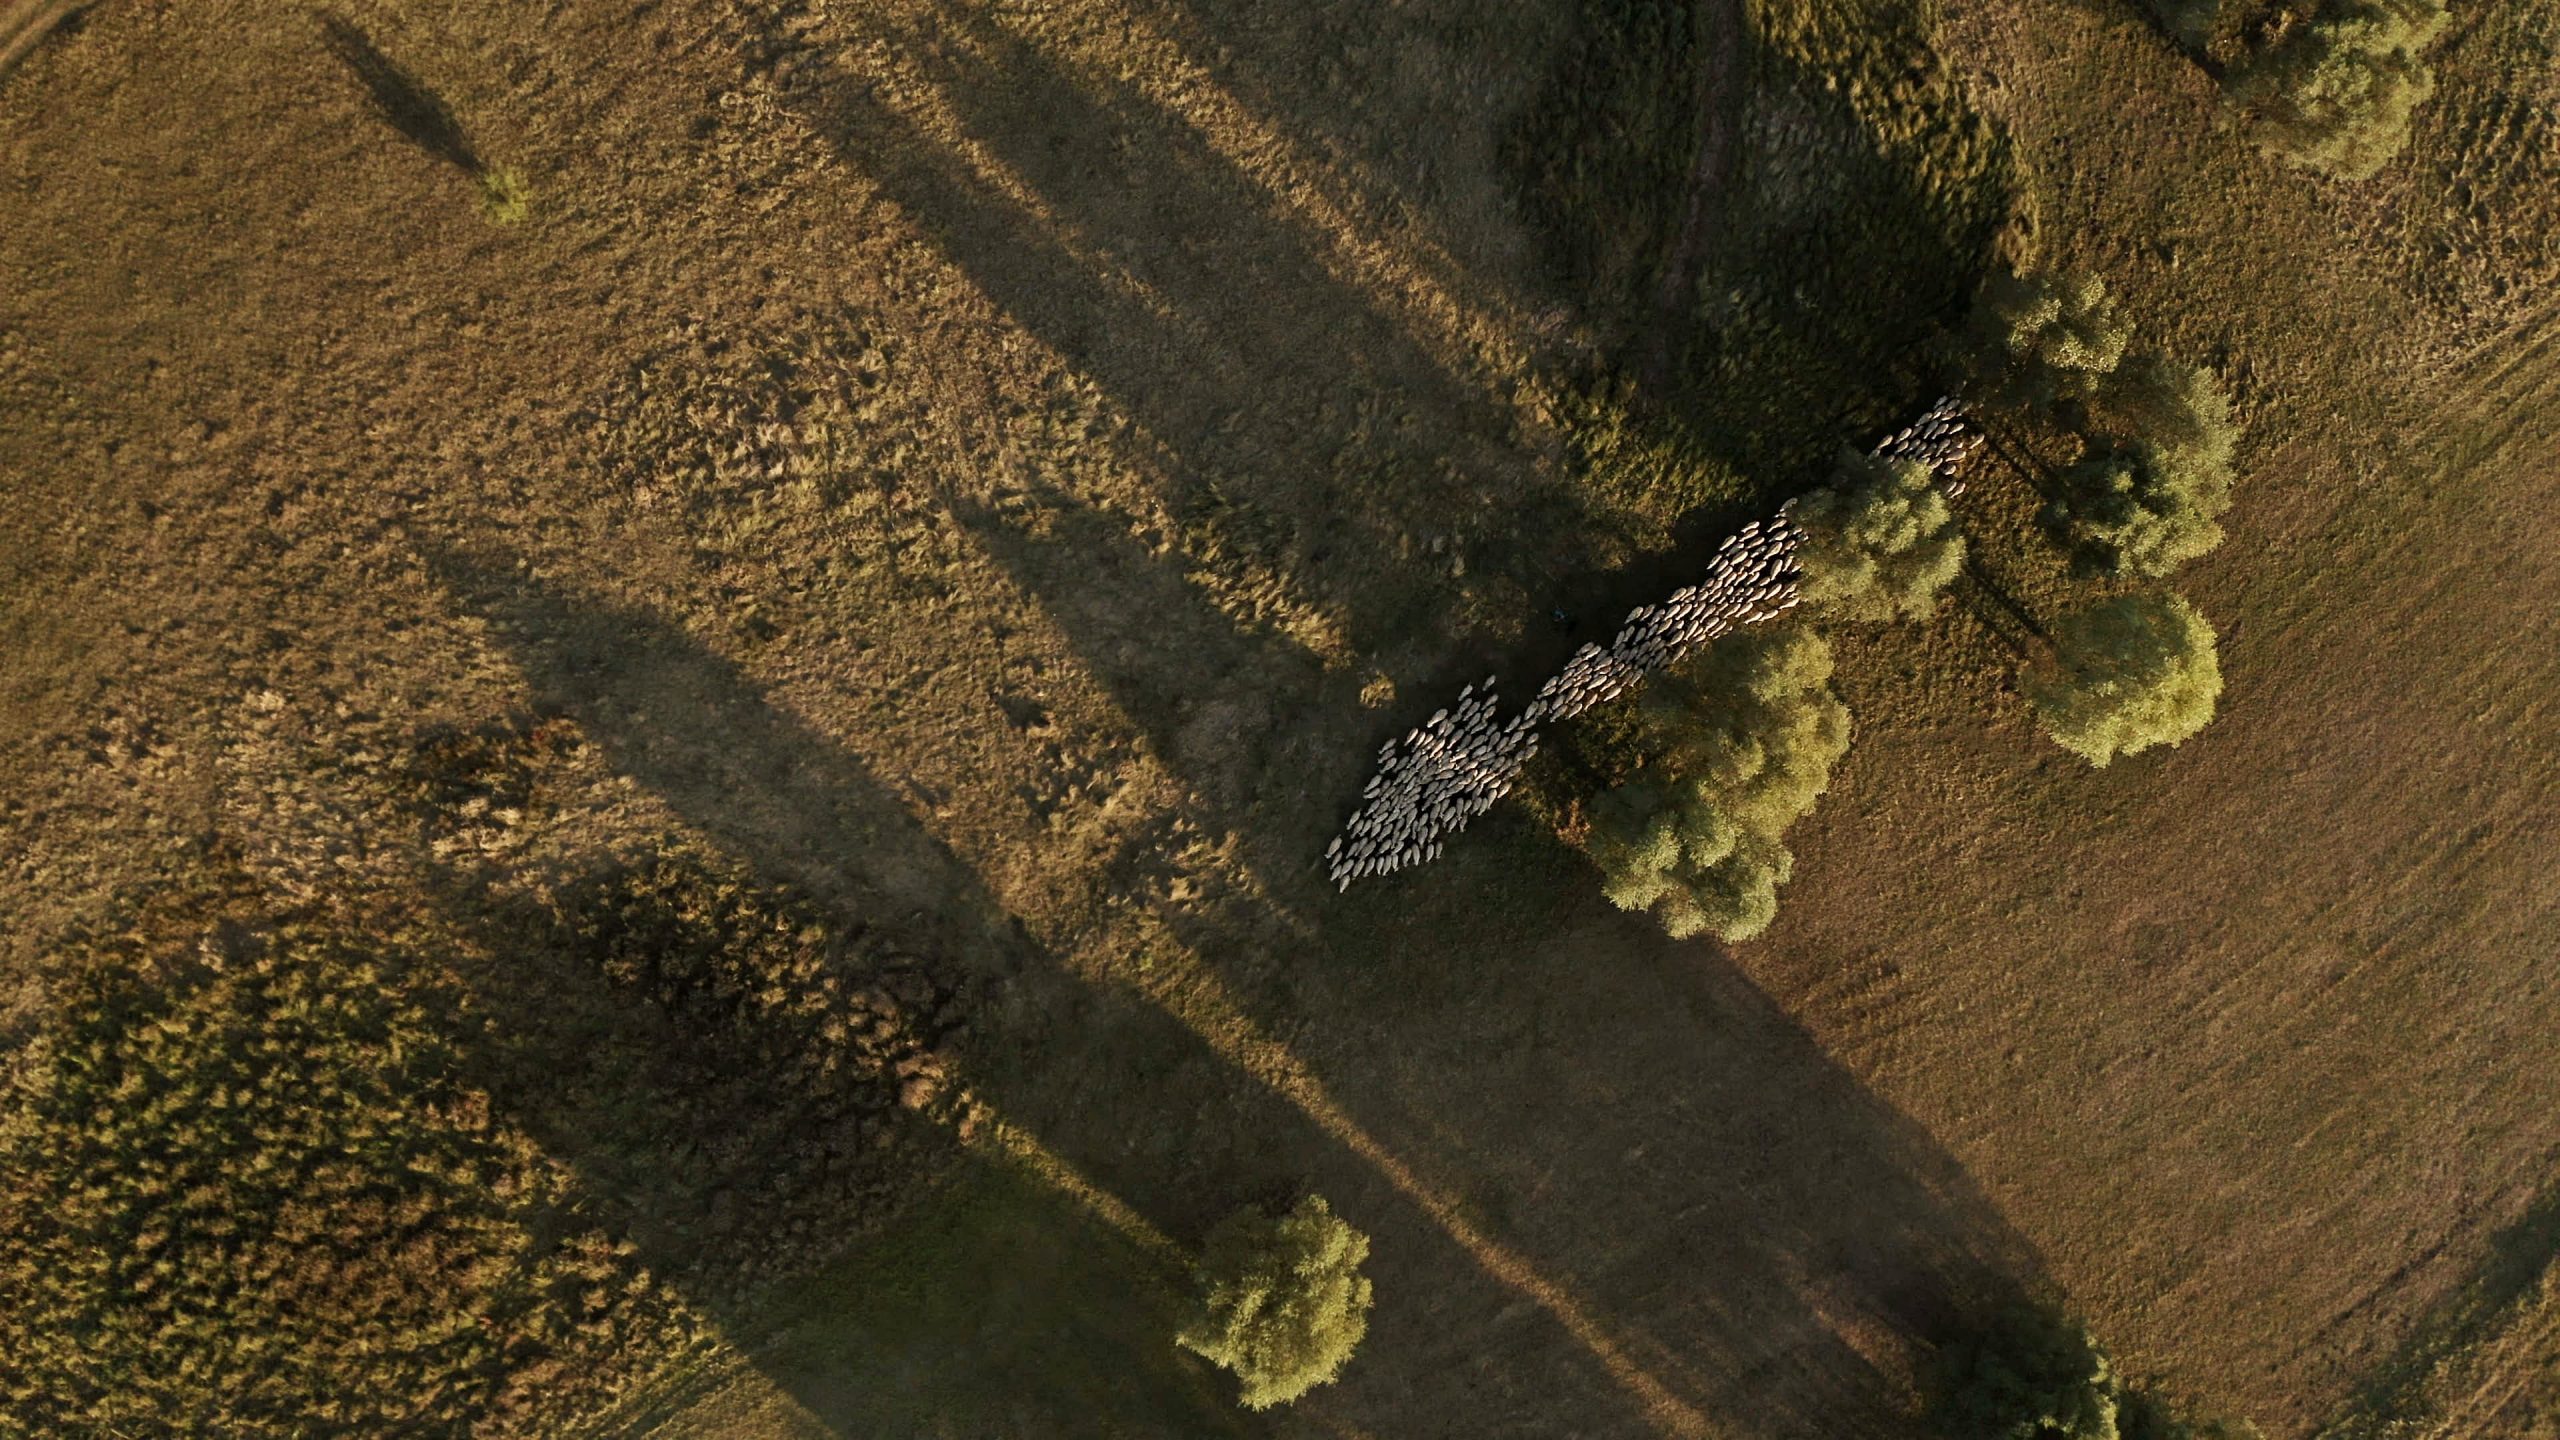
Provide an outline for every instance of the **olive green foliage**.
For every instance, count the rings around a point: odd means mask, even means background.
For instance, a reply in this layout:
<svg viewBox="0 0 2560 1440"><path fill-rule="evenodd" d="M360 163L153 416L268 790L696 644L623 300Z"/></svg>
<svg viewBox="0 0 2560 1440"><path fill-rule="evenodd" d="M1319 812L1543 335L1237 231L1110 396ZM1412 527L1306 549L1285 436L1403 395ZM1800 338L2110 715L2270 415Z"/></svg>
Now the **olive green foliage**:
<svg viewBox="0 0 2560 1440"><path fill-rule="evenodd" d="M1932 1428L1948 1440L2258 1440L2257 1432L2246 1424L2182 1417L2155 1393L2129 1385L2082 1324L2049 1307L2018 1305L2001 1312L1982 1328L1945 1348L1939 1355L1929 1409Z"/></svg>
<svg viewBox="0 0 2560 1440"><path fill-rule="evenodd" d="M622 1243L591 1226L571 1179L475 1085L455 1035L469 1008L462 997L332 930L295 922L263 934L212 935L156 953L117 948L72 964L39 1031L9 1058L0 1124L0 1409L35 1434L522 1434L536 1398L554 1415L592 1393L607 1374L676 1341L682 1315Z"/></svg>
<svg viewBox="0 0 2560 1440"><path fill-rule="evenodd" d="M2057 626L2051 655L2028 670L2022 686L2054 741L2101 768L2117 756L2161 745L2176 746L2212 720L2221 687L2214 630L2201 614L2180 596L2126 595L2106 598L2068 616Z"/></svg>
<svg viewBox="0 0 2560 1440"><path fill-rule="evenodd" d="M2231 458L2238 438L2227 395L2212 372L2151 354L2129 360L2105 378L2085 408L2092 453L2059 476L2059 489L2043 513L2047 529L2088 568L2112 575L2157 577L2217 547L2224 535L2217 521L2232 502Z"/></svg>
<svg viewBox="0 0 2560 1440"><path fill-rule="evenodd" d="M2002 271L1989 276L1980 288L1957 346L1956 358L1968 400L1997 406L2042 407L2087 396L2123 359L2131 328L2101 278L2093 274L2056 272L2018 275Z"/></svg>
<svg viewBox="0 0 2560 1440"><path fill-rule="evenodd" d="M2433 94L2434 76L2420 52L2442 31L2447 18L2442 0L2329 0L2307 21L2291 29L2233 72L2229 82L2233 99L2253 121L2263 147L2296 164L2354 181L2372 176L2404 148L2413 111Z"/></svg>
<svg viewBox="0 0 2560 1440"><path fill-rule="evenodd" d="M494 168L481 171L474 178L480 194L484 216L493 224L510 225L521 223L531 212L531 191L519 171L507 168Z"/></svg>
<svg viewBox="0 0 2560 1440"><path fill-rule="evenodd" d="M1212 1229L1195 1272L1198 1299L1175 1339L1183 1347L1235 1372L1243 1384L1241 1403L1254 1410L1284 1404L1335 1378L1365 1335L1373 1288L1360 1269L1368 1254L1369 1239L1333 1214L1322 1197L1309 1195L1285 1215L1274 1216L1256 1205L1243 1208Z"/></svg>
<svg viewBox="0 0 2560 1440"><path fill-rule="evenodd" d="M1929 467L1917 461L1851 452L1844 455L1831 486L1794 500L1789 513L1806 538L1797 553L1804 603L1852 620L1923 619L1935 610L1942 592L1962 568L1966 546L1946 498Z"/></svg>
<svg viewBox="0 0 2560 1440"><path fill-rule="evenodd" d="M1605 894L1623 909L1650 911L1675 938L1707 932L1731 942L1762 934L1777 913L1777 888L1791 876L1792 856L1780 840L1786 826L1812 809L1850 740L1850 715L1831 690L1832 653L1817 633L1801 628L1730 635L1676 673L1658 680L1640 702L1651 753L1646 778L1616 787L1593 802L1587 848L1603 873Z"/></svg>

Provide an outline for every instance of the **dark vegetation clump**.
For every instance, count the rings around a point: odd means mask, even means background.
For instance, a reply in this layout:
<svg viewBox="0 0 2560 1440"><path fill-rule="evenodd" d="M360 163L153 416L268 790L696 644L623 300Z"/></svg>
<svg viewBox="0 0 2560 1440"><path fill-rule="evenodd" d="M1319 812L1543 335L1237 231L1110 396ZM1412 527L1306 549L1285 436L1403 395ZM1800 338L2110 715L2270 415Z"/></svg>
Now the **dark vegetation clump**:
<svg viewBox="0 0 2560 1440"><path fill-rule="evenodd" d="M0 1352L7 1354L5 1410L32 1434L529 1434L685 1341L690 1321L627 1242L594 1225L576 1176L557 1162L476 1072L468 997L414 957L416 936L354 934L312 917L206 932L162 948L113 943L63 960L55 1005L39 1032L10 1056L0 1141Z"/></svg>
<svg viewBox="0 0 2560 1440"><path fill-rule="evenodd" d="M2258 1432L2247 1424L2182 1416L2157 1392L2130 1384L2081 1323L2050 1307L2020 1304L2005 1310L1939 1351L1928 1399L1930 1427L1947 1440L2258 1440Z"/></svg>
<svg viewBox="0 0 2560 1440"><path fill-rule="evenodd" d="M2448 17L2444 0L2148 0L2164 34L2218 73L2231 103L2243 114L2267 153L2344 180L2364 180L2377 173L2405 148L2414 111L2434 93L2435 74L2422 53L2441 33Z"/></svg>
<svg viewBox="0 0 2560 1440"><path fill-rule="evenodd" d="M2434 74L2422 53L2443 29L2447 19L2443 0L2325 0L2307 19L2285 28L2227 75L2231 95L2253 124L2265 148L2293 163L2352 181L2370 178L2405 147L2414 110L2434 93Z"/></svg>
<svg viewBox="0 0 2560 1440"><path fill-rule="evenodd" d="M1333 1213L1322 1197L1309 1195L1286 1214L1275 1215L1259 1206L1246 1206L1220 1223L1207 1237L1194 1276L1196 1294L1192 1312L1176 1337L1180 1345L1234 1372L1242 1383L1241 1403L1255 1410L1287 1403L1337 1376L1365 1335L1373 1288L1360 1269L1368 1255L1369 1239Z"/></svg>

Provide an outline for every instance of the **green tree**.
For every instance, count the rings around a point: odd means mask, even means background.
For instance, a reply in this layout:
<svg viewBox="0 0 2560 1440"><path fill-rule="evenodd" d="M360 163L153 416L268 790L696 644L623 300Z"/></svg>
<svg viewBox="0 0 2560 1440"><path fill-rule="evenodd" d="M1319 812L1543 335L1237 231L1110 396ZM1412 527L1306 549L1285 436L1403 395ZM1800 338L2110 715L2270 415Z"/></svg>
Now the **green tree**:
<svg viewBox="0 0 2560 1440"><path fill-rule="evenodd" d="M2442 0L2328 0L2319 12L2281 37L2231 76L2231 96L2256 126L2263 147L2293 163L2354 181L2372 176L2404 147L2414 109L2432 95L2435 77L2420 53L2442 31L2447 17Z"/></svg>
<svg viewBox="0 0 2560 1440"><path fill-rule="evenodd" d="M2044 273L2021 276L2003 271L1990 275L1979 291L1956 349L1963 391L1976 403L2029 407L2047 406L2084 396L2121 361L2130 336L2130 325L2098 276L2084 273Z"/></svg>
<svg viewBox="0 0 2560 1440"><path fill-rule="evenodd" d="M2231 460L2238 434L2227 395L2211 371L2148 353L2128 360L2076 408L2091 451L2081 462L2062 471L2042 517L2047 530L2084 565L2103 574L2158 577L2218 546L2224 536L2217 522L2232 502Z"/></svg>
<svg viewBox="0 0 2560 1440"><path fill-rule="evenodd" d="M1815 805L1850 737L1849 714L1831 690L1832 652L1816 633L1795 628L1733 634L1649 691L1641 705L1650 777L1606 792L1593 803L1587 849L1603 873L1604 891L1620 908L1649 911L1676 938L1708 931L1730 942L1761 934L1776 915L1776 891L1791 875L1792 857L1780 840L1785 828Z"/></svg>
<svg viewBox="0 0 2560 1440"><path fill-rule="evenodd" d="M1920 461L1850 452L1844 454L1831 487L1798 498L1789 508L1791 518L1807 537L1797 553L1804 602L1829 613L1860 621L1927 617L1962 566L1966 545L1931 469Z"/></svg>
<svg viewBox="0 0 2560 1440"><path fill-rule="evenodd" d="M2183 742L2212 720L2221 687L2215 633L2204 617L2182 598L2130 595L2106 598L2068 616L2057 626L2051 653L2028 670L2022 685L2050 737L2100 768L2119 755Z"/></svg>
<svg viewBox="0 0 2560 1440"><path fill-rule="evenodd" d="M2098 384L2081 407L2080 428L2096 442L2125 447L2138 445L2193 454L2204 464L2228 471L2240 432L2231 412L2231 400L2212 370L2145 351L2130 357Z"/></svg>
<svg viewBox="0 0 2560 1440"><path fill-rule="evenodd" d="M1198 1293L1192 1313L1175 1338L1181 1346L1235 1372L1243 1383L1242 1403L1253 1410L1286 1403L1335 1378L1365 1335L1372 1283L1358 1271L1368 1255L1368 1238L1334 1215L1321 1197L1309 1195L1285 1215L1275 1216L1255 1205L1238 1210L1210 1232L1195 1274Z"/></svg>

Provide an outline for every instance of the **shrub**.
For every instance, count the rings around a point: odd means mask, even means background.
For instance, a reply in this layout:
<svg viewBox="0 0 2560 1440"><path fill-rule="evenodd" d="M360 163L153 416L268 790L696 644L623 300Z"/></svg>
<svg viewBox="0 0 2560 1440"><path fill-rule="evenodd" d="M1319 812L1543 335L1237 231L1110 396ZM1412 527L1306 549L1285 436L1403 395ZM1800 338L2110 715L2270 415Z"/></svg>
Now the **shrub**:
<svg viewBox="0 0 2560 1440"><path fill-rule="evenodd" d="M484 216L494 224L513 225L522 222L530 213L531 191L519 172L506 168L482 169L474 175L480 193Z"/></svg>
<svg viewBox="0 0 2560 1440"><path fill-rule="evenodd" d="M1858 621L1925 617L1935 609L1942 591L1962 568L1965 547L1951 510L1929 467L1921 462L1852 452L1844 455L1831 487L1801 497L1790 506L1790 516L1807 538L1797 554L1805 604Z"/></svg>
<svg viewBox="0 0 2560 1440"><path fill-rule="evenodd" d="M1979 1332L1966 1337L1940 1355L1940 1390L1932 1409L1937 1429L1951 1440L2120 1440L2121 1384L2108 1357L2081 1325L2049 1309L2021 1306L2002 1313Z"/></svg>
<svg viewBox="0 0 2560 1440"><path fill-rule="evenodd" d="M2127 360L2072 407L2089 450L2083 460L2062 472L2042 516L2046 530L2087 568L2110 575L2160 576L2218 546L2224 536L2217 522L2232 502L2231 461L2238 435L2227 396L2212 371L2147 353Z"/></svg>
<svg viewBox="0 0 2560 1440"><path fill-rule="evenodd" d="M1242 1404L1255 1410L1286 1403L1335 1378L1365 1335L1373 1288L1359 1268L1368 1255L1369 1239L1334 1215L1323 1198L1310 1195L1281 1217L1249 1205L1219 1224L1208 1236L1195 1276L1199 1293L1192 1314L1176 1336L1178 1344L1236 1373L1243 1383Z"/></svg>
<svg viewBox="0 0 2560 1440"><path fill-rule="evenodd" d="M1674 938L1708 931L1729 942L1750 939L1763 932L1776 914L1776 891L1791 875L1792 857L1780 840L1785 827L1814 807L1850 738L1849 715L1828 686L1833 662L1829 647L1809 629L1729 635L1681 671L1658 682L1641 703L1652 771L1662 777L1618 786L1594 801L1587 849L1603 873L1605 894L1621 908L1650 911Z"/></svg>
<svg viewBox="0 0 2560 1440"><path fill-rule="evenodd" d="M2046 528L2086 567L2106 574L2158 577L2217 547L2224 537L2215 517L2228 506L2228 481L2195 464L2189 453L2138 448L2094 455L2061 472L2059 493L2043 512Z"/></svg>
<svg viewBox="0 0 2560 1440"><path fill-rule="evenodd" d="M2024 689L2055 742L2102 768L2118 755L2183 742L2212 720L2221 686L2214 630L2183 598L2130 595L2105 599L2067 617L2057 629L2051 654L2024 677Z"/></svg>
<svg viewBox="0 0 2560 1440"><path fill-rule="evenodd" d="M2044 406L2085 396L2121 361L2131 330L2099 276L2075 273L2014 274L1998 271L1983 283L1957 345L1957 362L1964 375L1961 387L1973 401L1997 405Z"/></svg>
<svg viewBox="0 0 2560 1440"><path fill-rule="evenodd" d="M2434 76L2420 53L2445 26L2443 0L2330 0L2310 20L2294 28L2232 74L2231 95L2256 126L2263 148L2294 163L2354 181L2372 176L2404 147L2413 111L2433 93Z"/></svg>

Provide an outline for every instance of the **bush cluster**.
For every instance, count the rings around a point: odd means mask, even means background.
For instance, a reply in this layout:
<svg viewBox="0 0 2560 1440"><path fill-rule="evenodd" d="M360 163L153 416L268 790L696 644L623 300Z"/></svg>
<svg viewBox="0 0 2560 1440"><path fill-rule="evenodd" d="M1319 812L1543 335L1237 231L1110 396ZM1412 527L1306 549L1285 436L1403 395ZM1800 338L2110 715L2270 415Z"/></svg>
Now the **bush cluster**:
<svg viewBox="0 0 2560 1440"><path fill-rule="evenodd" d="M1793 628L1736 632L1650 687L1639 703L1649 741L1651 777L1610 789L1593 803L1587 849L1603 873L1605 894L1623 909L1650 911L1675 938L1706 932L1732 942L1763 932L1776 915L1776 891L1792 873L1792 856L1781 841L1785 828L1813 808L1850 739L1850 715L1831 690L1832 652L1816 632Z"/></svg>
<svg viewBox="0 0 2560 1440"><path fill-rule="evenodd" d="M502 1434L563 1411L682 1337L681 1309L622 1243L583 1221L576 1185L475 1081L454 1033L464 998L328 927L291 921L263 934L206 937L191 950L93 955L70 970L40 1031L11 1058L0 1135L0 1328L7 1412L37 1434Z"/></svg>
<svg viewBox="0 0 2560 1440"><path fill-rule="evenodd" d="M2434 93L2434 75L2421 53L2442 31L2447 18L2443 0L2326 0L2310 18L2281 33L2231 72L2228 82L2233 100L2248 115L2266 149L2293 163L2352 181L2371 177L2405 146L2414 110Z"/></svg>
<svg viewBox="0 0 2560 1440"><path fill-rule="evenodd" d="M2048 530L2086 567L2108 575L2159 577L2219 546L2224 536L2218 522L2233 500L2232 458L2238 434L2226 395L2211 371L2145 353L2106 376L2082 408L2089 453L2059 476L2059 489L2042 517Z"/></svg>

